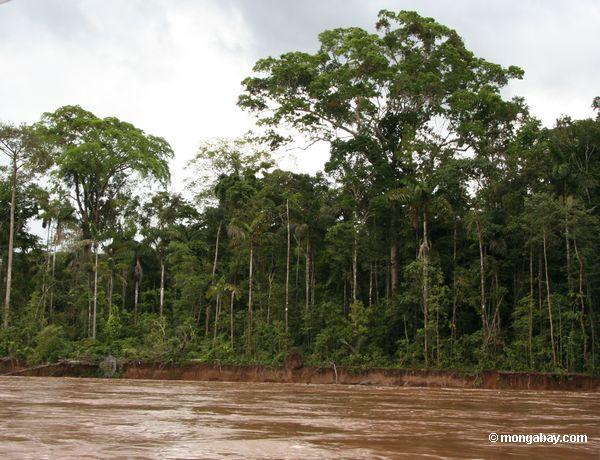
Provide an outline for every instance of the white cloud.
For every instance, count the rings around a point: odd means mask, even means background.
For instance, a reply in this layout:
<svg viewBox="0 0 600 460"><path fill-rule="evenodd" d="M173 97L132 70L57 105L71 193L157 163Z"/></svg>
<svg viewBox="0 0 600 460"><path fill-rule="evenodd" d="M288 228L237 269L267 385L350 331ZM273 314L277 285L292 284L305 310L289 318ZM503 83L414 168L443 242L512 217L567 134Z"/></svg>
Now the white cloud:
<svg viewBox="0 0 600 460"><path fill-rule="evenodd" d="M241 90L240 81L251 72L252 65L257 58L295 49L314 51L318 45L317 34L323 29L351 25L372 28L378 9L415 9L456 29L477 54L504 65L515 64L525 68L525 80L512 84L507 93L525 96L534 113L548 124L563 113L582 118L591 115L590 105L592 98L600 93L600 54L596 49L600 39L600 5L596 0L542 1L493 0L489 1L389 0L306 0L302 2L275 0L14 0L0 5L0 120L16 122L37 120L42 113L66 104L78 104L100 116L117 116L169 141L177 154L173 165L174 187L179 190L185 163L194 155L200 140L216 136L237 136L252 126L252 119L234 105ZM281 165L304 172L313 172L323 166L327 151L321 148L297 152Z"/></svg>

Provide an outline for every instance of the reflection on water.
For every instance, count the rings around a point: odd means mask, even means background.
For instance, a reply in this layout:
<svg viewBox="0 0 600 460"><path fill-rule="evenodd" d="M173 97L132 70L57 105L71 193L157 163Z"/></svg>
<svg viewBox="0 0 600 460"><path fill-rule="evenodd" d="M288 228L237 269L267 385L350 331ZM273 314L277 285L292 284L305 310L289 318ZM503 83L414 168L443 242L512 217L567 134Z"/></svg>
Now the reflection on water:
<svg viewBox="0 0 600 460"><path fill-rule="evenodd" d="M56 378L0 377L0 457L5 458L113 458L117 457L158 458L411 458L418 456L433 458L498 458L510 455L520 458L600 458L600 394L582 393L371 387L321 385L111 380ZM517 434L551 433L588 434L588 444L548 446L493 444L487 439L490 432Z"/></svg>

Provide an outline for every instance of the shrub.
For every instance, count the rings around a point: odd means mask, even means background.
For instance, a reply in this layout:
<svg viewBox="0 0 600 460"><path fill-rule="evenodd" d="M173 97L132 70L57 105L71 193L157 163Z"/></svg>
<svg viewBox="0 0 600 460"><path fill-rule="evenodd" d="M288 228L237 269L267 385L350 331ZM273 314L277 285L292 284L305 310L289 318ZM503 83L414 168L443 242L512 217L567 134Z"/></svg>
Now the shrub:
<svg viewBox="0 0 600 460"><path fill-rule="evenodd" d="M50 325L45 327L36 335L35 342L36 344L30 359L33 363L53 362L66 355L68 351L68 342L66 341L62 327L57 325Z"/></svg>

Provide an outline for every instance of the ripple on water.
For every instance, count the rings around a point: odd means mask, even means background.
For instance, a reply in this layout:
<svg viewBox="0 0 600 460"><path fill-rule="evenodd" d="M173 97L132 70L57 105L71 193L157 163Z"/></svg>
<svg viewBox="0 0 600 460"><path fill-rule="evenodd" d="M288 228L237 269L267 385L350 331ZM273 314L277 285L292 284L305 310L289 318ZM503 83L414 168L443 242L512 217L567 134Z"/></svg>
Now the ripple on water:
<svg viewBox="0 0 600 460"><path fill-rule="evenodd" d="M179 458L220 458L229 457L262 458L450 458L515 456L525 458L600 458L600 398L597 394L583 393L344 386L164 381L139 381L57 378L0 377L0 445L3 458L48 456L66 458L100 457ZM547 446L491 444L487 437L491 431L508 434L561 433L588 434L588 444Z"/></svg>

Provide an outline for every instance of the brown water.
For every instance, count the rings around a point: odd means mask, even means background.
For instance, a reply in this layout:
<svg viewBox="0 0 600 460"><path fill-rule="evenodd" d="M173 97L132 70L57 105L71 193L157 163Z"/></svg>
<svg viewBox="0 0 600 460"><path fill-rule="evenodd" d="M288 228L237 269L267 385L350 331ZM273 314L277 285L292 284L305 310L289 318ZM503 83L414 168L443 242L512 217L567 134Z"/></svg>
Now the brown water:
<svg viewBox="0 0 600 460"><path fill-rule="evenodd" d="M600 458L600 395L588 393L504 391L419 388L364 387L330 385L271 384L18 377L0 377L0 458L237 458L503 458L510 455L519 458ZM487 439L490 432L510 434L588 434L587 444L532 445L492 443Z"/></svg>

